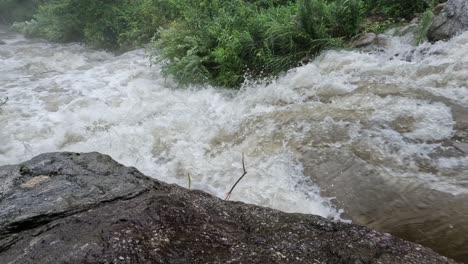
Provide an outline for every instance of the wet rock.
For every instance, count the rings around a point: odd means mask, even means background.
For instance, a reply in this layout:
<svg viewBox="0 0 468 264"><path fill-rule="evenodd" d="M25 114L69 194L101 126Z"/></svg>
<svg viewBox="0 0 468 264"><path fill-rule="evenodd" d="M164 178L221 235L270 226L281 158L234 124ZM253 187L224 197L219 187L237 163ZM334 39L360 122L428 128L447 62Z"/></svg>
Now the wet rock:
<svg viewBox="0 0 468 264"><path fill-rule="evenodd" d="M397 31L396 36L405 37L410 39L414 39L414 37L416 34L418 30L419 25L416 23L411 23L404 26L402 27ZM414 21L412 22L416 22L418 21Z"/></svg>
<svg viewBox="0 0 468 264"><path fill-rule="evenodd" d="M380 35L377 35L377 38L375 44L376 45L379 47L386 48L388 45L388 37L382 34L378 34Z"/></svg>
<svg viewBox="0 0 468 264"><path fill-rule="evenodd" d="M3 263L319 263L456 263L425 248L361 226L333 222L314 215L289 214L267 208L236 202L226 202L199 191L189 191L177 186L167 184L148 178L133 168L124 167L107 156L99 154L52 153L41 155L25 163L0 167L0 258Z"/></svg>
<svg viewBox="0 0 468 264"><path fill-rule="evenodd" d="M6 44L4 41L0 40L0 45L2 45Z"/></svg>
<svg viewBox="0 0 468 264"><path fill-rule="evenodd" d="M373 33L369 33L362 36L358 39L352 42L351 45L356 48L359 48L366 52L379 51L383 50L383 49L387 48L388 44L388 39L385 35L381 34L377 35Z"/></svg>
<svg viewBox="0 0 468 264"><path fill-rule="evenodd" d="M450 38L464 31L468 30L468 2L465 0L450 0L445 3L438 5L435 9L436 16L430 29L428 33L428 38L433 41L441 40L445 40Z"/></svg>
<svg viewBox="0 0 468 264"><path fill-rule="evenodd" d="M351 45L354 47L359 48L373 44L376 40L377 39L377 35L374 33L368 33L361 36L361 37L354 41L353 41Z"/></svg>

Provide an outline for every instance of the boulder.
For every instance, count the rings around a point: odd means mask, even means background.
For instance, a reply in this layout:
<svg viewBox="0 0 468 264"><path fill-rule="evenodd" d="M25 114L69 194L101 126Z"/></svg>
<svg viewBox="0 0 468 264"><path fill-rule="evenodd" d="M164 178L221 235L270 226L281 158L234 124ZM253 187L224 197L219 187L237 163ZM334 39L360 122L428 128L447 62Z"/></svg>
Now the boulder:
<svg viewBox="0 0 468 264"><path fill-rule="evenodd" d="M2 45L6 44L4 41L0 40L0 45Z"/></svg>
<svg viewBox="0 0 468 264"><path fill-rule="evenodd" d="M191 191L146 177L134 168L126 167L114 161L108 156L97 153L80 154L76 153L52 153L41 155L21 164L0 167L0 256L2 263L168 263L391 263L456 263L421 246L361 226L331 221L315 215L290 214L267 208L236 202L227 202L200 191Z"/></svg>
<svg viewBox="0 0 468 264"><path fill-rule="evenodd" d="M388 39L385 35L381 34L377 35L374 33L367 33L362 35L351 43L351 47L358 48L363 51L366 52L382 51L388 47Z"/></svg>
<svg viewBox="0 0 468 264"><path fill-rule="evenodd" d="M359 48L373 44L376 40L377 39L377 35L374 33L368 33L364 34L350 44L355 48Z"/></svg>
<svg viewBox="0 0 468 264"><path fill-rule="evenodd" d="M441 4L434 9L436 15L434 19L433 23L429 30L428 34L428 38L433 41L441 40L445 40L450 38L464 31L468 30L468 1L464 0L450 0L445 3Z"/></svg>

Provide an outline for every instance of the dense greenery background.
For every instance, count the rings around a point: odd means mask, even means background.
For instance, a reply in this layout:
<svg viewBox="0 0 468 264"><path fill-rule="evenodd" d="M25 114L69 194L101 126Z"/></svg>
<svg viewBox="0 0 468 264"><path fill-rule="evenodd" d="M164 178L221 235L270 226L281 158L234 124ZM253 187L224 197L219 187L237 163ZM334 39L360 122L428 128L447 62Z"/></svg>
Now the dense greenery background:
<svg viewBox="0 0 468 264"><path fill-rule="evenodd" d="M0 0L0 23L4 23L3 24L15 21L21 21L26 20L31 18L36 10L37 5L39 4L39 0Z"/></svg>
<svg viewBox="0 0 468 264"><path fill-rule="evenodd" d="M247 77L266 77L274 75L308 61L316 54L325 48L342 46L359 33L365 31L370 20L372 29L383 29L389 22L404 18L408 20L427 9L429 4L427 0L231 0L0 0L0 21L6 23L16 21L26 21L15 24L15 28L30 36L39 36L58 42L82 41L93 47L120 51L124 51L149 43L148 48L152 54L152 60L163 65L163 72L176 78L181 84L194 83L209 83L215 85L229 87L238 87Z"/></svg>

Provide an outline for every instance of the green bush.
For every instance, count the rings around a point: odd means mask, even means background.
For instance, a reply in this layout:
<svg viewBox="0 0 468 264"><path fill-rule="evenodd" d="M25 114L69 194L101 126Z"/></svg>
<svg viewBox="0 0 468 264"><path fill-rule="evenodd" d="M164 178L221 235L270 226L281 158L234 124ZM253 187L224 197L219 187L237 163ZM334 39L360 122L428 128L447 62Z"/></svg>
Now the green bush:
<svg viewBox="0 0 468 264"><path fill-rule="evenodd" d="M0 0L0 16L3 20L15 17L29 18L34 10L38 10L32 20L15 25L16 29L28 35L41 36L53 41L65 42L72 41L82 41L93 47L122 51L134 48L154 40L151 46L153 62L161 63L164 74L174 76L181 84L196 83L209 83L215 85L229 87L238 87L247 76L257 78L269 77L308 61L325 48L341 46L358 33L373 28L384 28L392 23L370 24L362 24L364 15L381 17L385 21L392 21L388 18L410 18L427 8L426 0L407 1L403 0ZM423 20L420 37L422 40L426 34L429 17ZM12 15L18 10L25 15Z"/></svg>
<svg viewBox="0 0 468 264"><path fill-rule="evenodd" d="M85 24L83 17L84 13L83 8L78 0L63 0L59 1L50 1L46 4L40 5L37 13L34 17L35 22L31 22L30 28L25 28L24 31L29 31L31 35L41 36L53 41L57 41L61 42L82 40L83 38L84 32L83 32Z"/></svg>
<svg viewBox="0 0 468 264"><path fill-rule="evenodd" d="M122 51L140 46L153 40L151 47L152 61L161 63L164 74L174 76L181 84L196 83L209 83L215 85L229 87L237 87L245 80L246 76L257 78L269 77L308 61L325 48L344 46L347 41L360 32L372 29L386 28L394 18L410 18L427 8L426 0L407 1L403 0L0 0L0 7L21 3L30 3L33 9L39 4L33 20L14 26L25 34L41 36L53 41L82 41L93 47ZM364 16L377 16L377 24L370 19L364 24ZM421 28L421 36L425 35L426 28Z"/></svg>
<svg viewBox="0 0 468 264"><path fill-rule="evenodd" d="M336 0L330 4L331 15L332 21L332 30L331 35L336 36L350 38L357 34L364 17L364 6L361 0Z"/></svg>
<svg viewBox="0 0 468 264"><path fill-rule="evenodd" d="M25 34L44 37L52 41L64 42L75 41L82 41L93 47L117 50L127 50L149 42L155 35L160 27L167 25L178 16L177 7L179 0L51 0L41 3L33 20L28 23L17 24L15 27Z"/></svg>
<svg viewBox="0 0 468 264"><path fill-rule="evenodd" d="M179 0L140 0L138 1L134 1L132 5L133 13L130 19L128 19L128 27L119 34L118 45L123 48L126 49L139 46L139 45L147 43L158 34L158 29L165 27L173 21L179 16Z"/></svg>
<svg viewBox="0 0 468 264"><path fill-rule="evenodd" d="M211 80L216 84L229 86L234 83L239 83L243 77L243 70L246 66L243 59L251 56L251 51L256 49L257 43L259 23L253 23L258 14L253 4L244 2L240 0L228 1L216 0L210 1L200 0L186 3L181 10L183 18L179 20L167 29L161 32L160 39L156 42L157 54L156 60L164 64L163 71L174 76L182 83L204 83Z"/></svg>
<svg viewBox="0 0 468 264"><path fill-rule="evenodd" d="M382 16L390 18L402 18L409 19L414 18L416 14L424 12L429 5L427 0L364 0L365 8L369 14Z"/></svg>
<svg viewBox="0 0 468 264"><path fill-rule="evenodd" d="M31 19L35 11L39 1L37 0L0 0L0 23L8 24L17 21L19 22Z"/></svg>
<svg viewBox="0 0 468 264"><path fill-rule="evenodd" d="M434 12L433 14L432 10L428 10L422 15L420 24L419 25L416 38L416 44L420 44L426 40L427 38L428 33L433 21L434 16Z"/></svg>
<svg viewBox="0 0 468 264"><path fill-rule="evenodd" d="M185 3L180 10L182 16L177 22L161 32L160 39L154 43L154 61L163 64L163 73L174 76L180 83L207 83L228 87L238 87L244 80L246 75L259 78L277 74L308 60L326 47L339 46L343 40L352 36L358 31L362 16L362 8L360 0L340 0L329 2L322 0L300 0L298 4L287 1L271 1L215 0L211 1L199 0Z"/></svg>

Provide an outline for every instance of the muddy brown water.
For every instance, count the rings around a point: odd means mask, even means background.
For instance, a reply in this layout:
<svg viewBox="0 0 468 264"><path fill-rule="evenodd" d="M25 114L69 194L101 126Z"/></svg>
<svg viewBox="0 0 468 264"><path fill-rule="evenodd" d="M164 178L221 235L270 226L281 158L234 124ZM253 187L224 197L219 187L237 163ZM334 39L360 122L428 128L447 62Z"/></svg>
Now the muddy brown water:
<svg viewBox="0 0 468 264"><path fill-rule="evenodd" d="M60 151L101 152L110 155L123 164L136 167L146 174L168 182L186 186L189 176L194 189L201 189L223 198L242 172L241 153L245 153L248 174L235 190L231 199L262 205L289 212L311 213L338 220L350 220L422 244L457 260L468 263L468 32L448 41L414 47L403 37L390 37L386 50L375 52L343 51L326 51L310 64L294 69L269 84L247 83L239 92L210 87L195 87L179 90L174 82L160 74L158 64L150 68L144 51L138 50L116 56L107 52L92 50L78 44L55 44L40 40L27 39L0 27L0 39L6 43L0 46L0 99L9 97L0 114L0 165L18 163L43 152Z"/></svg>

